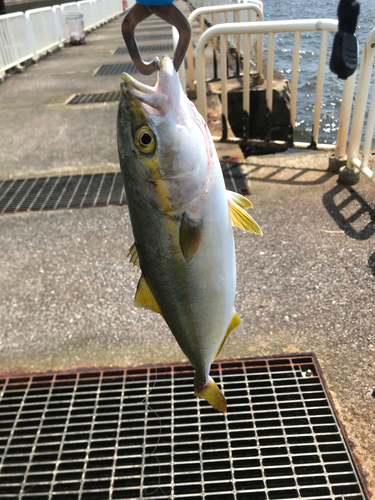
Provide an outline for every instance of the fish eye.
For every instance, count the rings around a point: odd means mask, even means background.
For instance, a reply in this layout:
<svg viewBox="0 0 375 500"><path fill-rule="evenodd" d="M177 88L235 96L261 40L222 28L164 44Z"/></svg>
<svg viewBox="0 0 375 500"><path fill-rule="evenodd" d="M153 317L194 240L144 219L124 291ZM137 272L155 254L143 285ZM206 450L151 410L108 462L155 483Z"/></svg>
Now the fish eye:
<svg viewBox="0 0 375 500"><path fill-rule="evenodd" d="M144 126L138 129L135 135L135 141L134 141L136 146L141 152L146 153L152 152L154 150L156 141L155 142L155 137L151 129L146 126Z"/></svg>

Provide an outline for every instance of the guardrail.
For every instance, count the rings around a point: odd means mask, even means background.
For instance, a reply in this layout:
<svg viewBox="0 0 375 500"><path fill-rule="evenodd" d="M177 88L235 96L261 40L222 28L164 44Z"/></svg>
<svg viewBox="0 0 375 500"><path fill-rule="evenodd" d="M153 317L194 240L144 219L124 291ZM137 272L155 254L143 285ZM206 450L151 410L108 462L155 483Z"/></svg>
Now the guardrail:
<svg viewBox="0 0 375 500"><path fill-rule="evenodd" d="M123 12L122 0L84 0L77 3L75 2L55 6L29 10L25 13L14 13L0 16L0 78L2 78L7 70L19 66L26 61L32 59L37 60L40 55L64 43L69 39L69 35L64 14L73 10L84 14L84 30L88 31L113 18Z"/></svg>
<svg viewBox="0 0 375 500"><path fill-rule="evenodd" d="M57 32L54 28L54 13L51 7L45 7L26 11L25 14L26 23L30 34L30 41L33 45L33 49L34 57L39 55L47 51L57 47L60 43L59 37ZM50 29L52 25L53 29Z"/></svg>
<svg viewBox="0 0 375 500"><path fill-rule="evenodd" d="M229 14L233 14L233 22L240 22L240 13L247 13L247 21L251 21L251 15L253 11L256 14L259 21L263 21L263 5L261 1L251 0L244 3L209 6L200 7L194 10L190 15L188 19L191 28L195 20L199 17L200 21L200 30L201 36L204 32L204 25L205 15L211 15L211 25L217 25L217 15L224 13L224 18L225 24L229 24ZM194 63L192 42L190 42L187 53L188 78L190 91L195 88L194 71ZM263 35L258 33L257 38L257 70L260 75L262 71L262 57ZM213 41L214 59L214 78L217 78L217 40L215 36ZM236 35L236 39L235 44L237 52L238 59L242 48L239 35ZM250 59L250 40L246 37L243 47L243 52L249 52L249 61ZM228 48L228 38L226 44L226 52Z"/></svg>
<svg viewBox="0 0 375 500"><path fill-rule="evenodd" d="M2 65L0 68L0 78L2 72L20 64L34 56L34 52L33 47L30 43L30 36L28 32L26 21L24 13L14 13L0 16L0 58L2 61Z"/></svg>
<svg viewBox="0 0 375 500"><path fill-rule="evenodd" d="M353 171L357 169L365 175L370 180L375 183L375 166L372 170L368 165L373 140L375 123L375 82L372 86L372 95L369 107L365 132L364 142L362 152L362 159L360 159L360 147L368 99L370 92L371 80L375 50L375 27L370 33L366 41L362 55L357 86L357 91L351 126L349 144L348 143L346 170Z"/></svg>
<svg viewBox="0 0 375 500"><path fill-rule="evenodd" d="M290 121L294 131L295 126L300 42L301 38L301 32L308 31L321 31L321 36L316 84L313 124L311 142L293 142L293 148L314 148L324 150L332 150L336 147L332 144L319 144L318 142L324 75L327 52L328 32L337 32L338 24L337 20L325 19L314 19L312 20L298 20L258 22L252 23L237 23L229 25L221 24L208 29L199 39L196 49L197 105L198 110L206 120L207 114L207 106L204 49L208 42L216 36L220 36L220 47L226 47L226 39L228 35L241 35L247 37L252 34L268 34L266 84L266 99L268 111L272 113L273 101L274 44L275 34L289 32L294 33L293 53L291 74L290 115ZM285 141L273 141L251 140L247 135L242 138L215 137L214 140L229 142L275 146L291 146ZM228 122L227 71L221 71L221 92L222 114ZM248 53L244 57L243 88L250 88ZM250 116L249 92L243 92L243 110L246 116ZM220 50L220 68L227 68L227 50ZM344 83L344 94L350 95L350 87L353 83L352 77Z"/></svg>

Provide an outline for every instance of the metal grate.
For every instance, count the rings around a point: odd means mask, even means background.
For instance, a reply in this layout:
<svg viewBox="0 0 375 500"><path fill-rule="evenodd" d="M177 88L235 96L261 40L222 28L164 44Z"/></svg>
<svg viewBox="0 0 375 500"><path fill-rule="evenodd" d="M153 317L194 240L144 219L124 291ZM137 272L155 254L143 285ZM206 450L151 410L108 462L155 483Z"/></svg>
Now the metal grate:
<svg viewBox="0 0 375 500"><path fill-rule="evenodd" d="M115 499L245 500L315 499L360 500L367 499L325 390L317 363L312 355L301 355L294 357L247 359L213 363L212 373L228 400L228 412L225 416L212 409L206 402L193 396L193 370L187 364L146 367L18 376L0 380L0 445L2 449L0 468L0 496L2 500L102 500Z"/></svg>
<svg viewBox="0 0 375 500"><path fill-rule="evenodd" d="M173 44L160 44L158 45L144 46L139 47L140 52L141 52L147 53L152 52L173 51ZM119 47L114 53L114 55L119 55L128 54L128 49L125 47Z"/></svg>
<svg viewBox="0 0 375 500"><path fill-rule="evenodd" d="M166 34L154 34L140 35L136 36L136 40L139 41L151 40L162 39L172 39L172 34L170 33Z"/></svg>
<svg viewBox="0 0 375 500"><path fill-rule="evenodd" d="M27 179L4 181L0 186L0 214L11 213L28 210L36 211L66 208L78 208L100 206L105 206L113 204L122 204L126 202L122 176L120 172L106 173Z"/></svg>
<svg viewBox="0 0 375 500"><path fill-rule="evenodd" d="M0 214L24 211L30 211L52 210L64 208L85 208L99 206L106 206L115 204L122 205L126 202L122 176L120 172L105 173L52 177L37 178L0 181ZM247 194L246 187L238 165L234 165L232 173L229 164L223 164L223 171L227 189Z"/></svg>
<svg viewBox="0 0 375 500"><path fill-rule="evenodd" d="M171 30L172 26L167 24L149 24L145 27L143 23L136 27L135 36L137 39L137 33L139 33L152 30L153 31L167 31Z"/></svg>
<svg viewBox="0 0 375 500"><path fill-rule="evenodd" d="M249 194L247 187L245 183L245 179L240 169L240 164L238 163L222 162L221 165L224 178L227 189L233 191L238 192L244 195Z"/></svg>
<svg viewBox="0 0 375 500"><path fill-rule="evenodd" d="M135 65L134 63L130 62L126 63L114 64L109 64L101 66L95 73L94 76L110 75L114 75L121 74L124 72L130 73L134 73L138 72L138 70Z"/></svg>
<svg viewBox="0 0 375 500"><path fill-rule="evenodd" d="M82 94L76 95L66 103L70 105L73 104L81 104L100 103L118 101L122 93L118 91L113 91L111 92L94 93L86 94Z"/></svg>

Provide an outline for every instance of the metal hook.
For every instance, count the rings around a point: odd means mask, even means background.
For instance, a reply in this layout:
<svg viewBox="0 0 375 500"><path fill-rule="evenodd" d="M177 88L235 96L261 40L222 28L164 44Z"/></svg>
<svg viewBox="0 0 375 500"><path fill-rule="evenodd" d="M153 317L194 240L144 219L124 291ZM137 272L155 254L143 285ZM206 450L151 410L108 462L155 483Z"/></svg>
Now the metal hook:
<svg viewBox="0 0 375 500"><path fill-rule="evenodd" d="M134 31L137 25L154 13L159 17L173 26L179 31L179 40L174 55L173 60L174 66L177 72L183 61L190 41L191 33L190 25L187 19L181 11L172 4L155 6L147 5L136 3L129 11L125 13L122 24L122 34L129 53L135 65L140 72L145 75L150 75L156 70L160 70L160 60L157 56L151 62L145 62L141 57L137 43L134 36Z"/></svg>

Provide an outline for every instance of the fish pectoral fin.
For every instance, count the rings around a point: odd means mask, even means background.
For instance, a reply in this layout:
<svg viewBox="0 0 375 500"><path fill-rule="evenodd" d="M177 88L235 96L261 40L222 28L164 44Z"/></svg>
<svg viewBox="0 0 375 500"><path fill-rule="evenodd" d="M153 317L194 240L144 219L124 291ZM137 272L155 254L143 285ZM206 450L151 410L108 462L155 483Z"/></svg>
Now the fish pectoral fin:
<svg viewBox="0 0 375 500"><path fill-rule="evenodd" d="M150 288L144 275L142 274L138 284L137 290L134 301L137 306L146 308L150 310L158 313L162 315L162 313L158 304Z"/></svg>
<svg viewBox="0 0 375 500"><path fill-rule="evenodd" d="M225 398L217 386L213 379L209 376L209 382L203 387L199 387L195 384L195 395L204 399L214 408L222 413L226 413L227 409L227 403Z"/></svg>
<svg viewBox="0 0 375 500"><path fill-rule="evenodd" d="M198 249L202 238L202 222L193 220L183 213L180 229L180 244L181 250L186 261L189 263Z"/></svg>
<svg viewBox="0 0 375 500"><path fill-rule="evenodd" d="M227 338L231 332L241 324L241 320L237 313L235 312L234 311L232 318L225 335L219 348L214 360L217 358L223 347Z"/></svg>
<svg viewBox="0 0 375 500"><path fill-rule="evenodd" d="M230 191L227 191L227 196L231 221L233 226L235 226L243 230L257 234L263 236L262 230L256 222L243 208L250 208L253 206L248 199L237 193L234 193Z"/></svg>
<svg viewBox="0 0 375 500"><path fill-rule="evenodd" d="M139 260L139 258L135 243L133 243L133 244L130 248L127 256L130 257L130 262L133 263L134 266L136 266L140 267Z"/></svg>
<svg viewBox="0 0 375 500"><path fill-rule="evenodd" d="M244 196L238 193L228 190L226 191L228 199L232 200L243 209L253 208L253 206L249 199Z"/></svg>

